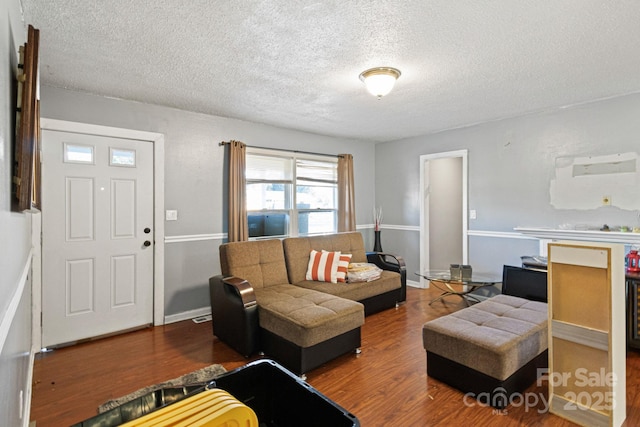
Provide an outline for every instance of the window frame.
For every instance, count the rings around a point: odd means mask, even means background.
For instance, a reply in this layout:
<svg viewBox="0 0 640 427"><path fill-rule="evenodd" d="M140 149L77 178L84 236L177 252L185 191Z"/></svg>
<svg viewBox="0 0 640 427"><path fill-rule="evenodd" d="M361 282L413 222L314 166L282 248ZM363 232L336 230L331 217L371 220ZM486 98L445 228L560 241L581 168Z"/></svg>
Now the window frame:
<svg viewBox="0 0 640 427"><path fill-rule="evenodd" d="M337 196L338 188L337 176L338 160L337 156L318 155L275 149L258 148L247 146L246 153L247 158L252 155L272 157L289 160L291 169L291 180L284 180L252 179L246 178L246 189L252 184L265 183L278 183L285 184L285 209L269 209L253 210L247 209L247 218L252 214L286 214L289 218L286 235L273 235L253 237L249 237L249 240L255 240L317 235L328 234L337 232L338 204ZM297 192L298 182L298 160L314 161L333 164L335 169L335 182L328 186L333 188L333 208L298 208ZM301 212L305 213L318 212L332 212L334 228L330 231L299 234L299 216ZM332 182L327 180L318 180L318 182ZM247 169L244 174L247 176Z"/></svg>

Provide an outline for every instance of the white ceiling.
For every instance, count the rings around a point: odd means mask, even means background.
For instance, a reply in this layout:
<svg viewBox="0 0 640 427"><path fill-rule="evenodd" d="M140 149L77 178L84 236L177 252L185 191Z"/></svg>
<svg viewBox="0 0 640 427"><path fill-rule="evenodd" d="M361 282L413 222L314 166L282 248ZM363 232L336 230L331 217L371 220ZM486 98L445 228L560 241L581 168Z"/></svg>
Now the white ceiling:
<svg viewBox="0 0 640 427"><path fill-rule="evenodd" d="M387 141L640 91L640 1L634 0L328 0L321 1L223 0L21 0L26 22L40 30L41 84L328 135L378 141ZM394 66L403 72L394 90L380 101L368 94L358 76L365 69L377 66Z"/></svg>

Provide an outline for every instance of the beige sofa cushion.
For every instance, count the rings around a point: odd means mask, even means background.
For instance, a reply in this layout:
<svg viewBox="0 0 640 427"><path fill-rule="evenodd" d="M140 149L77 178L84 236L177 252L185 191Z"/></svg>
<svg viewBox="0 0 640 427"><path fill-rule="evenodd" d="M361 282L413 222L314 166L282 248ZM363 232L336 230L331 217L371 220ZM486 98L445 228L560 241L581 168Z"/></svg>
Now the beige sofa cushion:
<svg viewBox="0 0 640 427"><path fill-rule="evenodd" d="M399 289L401 285L399 274L394 272L383 270L379 279L369 282L343 283L331 283L312 281L302 281L295 284L296 286L328 293L344 298L356 301L361 301L367 298L376 296L394 290Z"/></svg>
<svg viewBox="0 0 640 427"><path fill-rule="evenodd" d="M500 380L505 380L517 370L545 350L548 346L547 319L547 304L506 295L498 295L494 297L453 313L425 323L423 327L423 345L426 350L466 366Z"/></svg>
<svg viewBox="0 0 640 427"><path fill-rule="evenodd" d="M219 247L222 275L239 277L246 280L256 289L269 286L289 283L287 273L282 243L278 238L266 240L225 243Z"/></svg>
<svg viewBox="0 0 640 427"><path fill-rule="evenodd" d="M368 262L361 232L349 232L329 235L289 238L283 240L283 245L289 280L293 284L307 289L311 289L356 301L360 301L401 287L400 274L389 271L383 271L380 279L371 282L353 283L329 283L314 281L308 281L305 277L309 261L311 250L318 250L337 251L352 254L351 262Z"/></svg>
<svg viewBox="0 0 640 427"><path fill-rule="evenodd" d="M311 250L322 251L337 251L352 254L351 262L367 262L366 252L364 246L362 234L358 232L349 232L327 235L304 237L297 237L287 238L282 241L283 245L287 269L288 273L289 283L296 284L305 280Z"/></svg>
<svg viewBox="0 0 640 427"><path fill-rule="evenodd" d="M258 305L259 322L261 327L301 347L309 347L359 327L364 323L364 310L363 305L357 302L316 291L288 284L270 286L255 290L256 298Z"/></svg>

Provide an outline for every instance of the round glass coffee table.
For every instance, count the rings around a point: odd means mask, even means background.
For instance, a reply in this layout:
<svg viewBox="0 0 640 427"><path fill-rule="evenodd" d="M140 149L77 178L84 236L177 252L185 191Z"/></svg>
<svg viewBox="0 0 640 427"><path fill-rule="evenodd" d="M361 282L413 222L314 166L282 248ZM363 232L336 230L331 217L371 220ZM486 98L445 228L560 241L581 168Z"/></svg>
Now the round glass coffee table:
<svg viewBox="0 0 640 427"><path fill-rule="evenodd" d="M449 270L430 270L422 272L416 272L415 274L422 277L427 280L443 293L429 302L430 305L437 301L443 300L446 297L454 295L460 297L469 306L469 300L476 302L480 301L477 297L471 293L482 287L491 286L501 282L502 278L492 274L472 272L471 278L452 278Z"/></svg>

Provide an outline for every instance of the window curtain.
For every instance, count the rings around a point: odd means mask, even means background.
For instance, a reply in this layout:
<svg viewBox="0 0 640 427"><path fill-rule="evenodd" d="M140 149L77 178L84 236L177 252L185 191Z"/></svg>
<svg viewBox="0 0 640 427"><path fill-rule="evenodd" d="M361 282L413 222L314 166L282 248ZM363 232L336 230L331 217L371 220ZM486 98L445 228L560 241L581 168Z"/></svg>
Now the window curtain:
<svg viewBox="0 0 640 427"><path fill-rule="evenodd" d="M342 154L338 156L338 232L356 231L355 210L354 178L353 165L353 156L350 154Z"/></svg>
<svg viewBox="0 0 640 427"><path fill-rule="evenodd" d="M232 140L229 144L229 165L228 188L228 241L231 242L248 240L248 231L246 201L246 181L245 177L246 159L246 145L239 141Z"/></svg>

